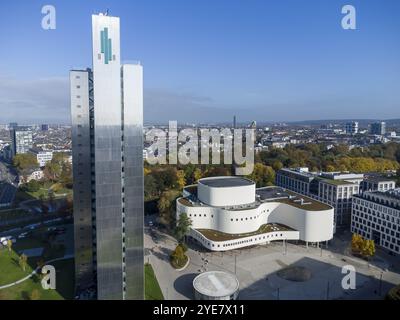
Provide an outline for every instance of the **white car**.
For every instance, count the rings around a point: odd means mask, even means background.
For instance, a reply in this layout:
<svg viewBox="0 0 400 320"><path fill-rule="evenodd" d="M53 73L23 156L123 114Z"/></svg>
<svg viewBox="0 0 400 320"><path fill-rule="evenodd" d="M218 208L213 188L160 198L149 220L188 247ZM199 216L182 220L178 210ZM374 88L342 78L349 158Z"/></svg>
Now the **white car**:
<svg viewBox="0 0 400 320"><path fill-rule="evenodd" d="M16 241L16 239L11 237L8 239L0 240L0 241L3 246L7 246L8 242L8 240L11 240L12 243L15 243Z"/></svg>
<svg viewBox="0 0 400 320"><path fill-rule="evenodd" d="M18 239L22 239L26 237L28 233L29 232L23 232L25 233L21 233L18 237Z"/></svg>
<svg viewBox="0 0 400 320"><path fill-rule="evenodd" d="M5 237L0 237L0 242L3 243L3 242L8 240L13 238L11 237L13 236L3 236Z"/></svg>

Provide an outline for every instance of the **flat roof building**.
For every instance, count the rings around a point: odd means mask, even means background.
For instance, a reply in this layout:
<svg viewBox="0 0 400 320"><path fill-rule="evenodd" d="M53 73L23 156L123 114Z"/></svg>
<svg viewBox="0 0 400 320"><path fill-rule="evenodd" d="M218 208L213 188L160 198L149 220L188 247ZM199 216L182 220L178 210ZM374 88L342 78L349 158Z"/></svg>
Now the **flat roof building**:
<svg viewBox="0 0 400 320"><path fill-rule="evenodd" d="M53 157L53 151L51 150L44 150L40 148L31 148L30 150L29 148L29 153L31 153L36 156L39 167L43 167L47 164L46 163L51 161Z"/></svg>
<svg viewBox="0 0 400 320"><path fill-rule="evenodd" d="M351 208L351 200L353 195L359 193L360 183L363 179L363 174L334 172L323 172L315 173L309 172L307 168L282 168L276 172L276 184L282 187L307 196L332 206L335 211L335 225L350 224Z"/></svg>
<svg viewBox="0 0 400 320"><path fill-rule="evenodd" d="M400 188L384 192L378 191L368 191L354 197L352 208L352 212L351 231L365 238L374 240L375 244L384 248L393 253L400 254Z"/></svg>
<svg viewBox="0 0 400 320"><path fill-rule="evenodd" d="M378 135L382 136L386 134L386 123L384 122L374 122L376 123L372 123L370 127L370 133L374 135Z"/></svg>
<svg viewBox="0 0 400 320"><path fill-rule="evenodd" d="M198 180L198 184L185 187L183 191L183 197L177 199L177 221L181 214L186 214L192 222L189 236L206 248L212 251L225 251L259 244L263 244L278 240L299 240L316 243L330 240L333 236L334 224L333 207L310 198L279 187L268 187L256 189L254 182L248 179L236 177L213 177Z"/></svg>
<svg viewBox="0 0 400 320"><path fill-rule="evenodd" d="M11 130L11 141L12 139L11 146L12 154L13 158L16 154L22 154L26 153L30 150L29 149L33 147L33 138L32 131L27 129L19 128L18 127Z"/></svg>
<svg viewBox="0 0 400 320"><path fill-rule="evenodd" d="M395 180L376 174L366 174L366 175L360 186L362 192L363 191L380 191L384 192L393 189L395 189L396 184Z"/></svg>

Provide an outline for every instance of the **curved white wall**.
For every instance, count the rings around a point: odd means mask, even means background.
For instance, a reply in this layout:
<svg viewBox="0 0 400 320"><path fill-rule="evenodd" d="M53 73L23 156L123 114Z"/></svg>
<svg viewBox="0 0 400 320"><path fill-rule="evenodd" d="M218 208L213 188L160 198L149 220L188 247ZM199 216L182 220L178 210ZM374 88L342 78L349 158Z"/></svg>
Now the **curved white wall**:
<svg viewBox="0 0 400 320"><path fill-rule="evenodd" d="M240 186L218 187L211 187L207 185L202 183L200 179L198 184L197 195L199 200L204 203L211 206L221 207L226 206L235 206L253 203L255 202L255 184L245 185Z"/></svg>
<svg viewBox="0 0 400 320"><path fill-rule="evenodd" d="M318 211L314 211L304 210L284 203L276 202L269 202L261 203L257 208L246 210L228 210L207 206L186 206L180 203L178 198L177 203L177 219L182 212L186 212L192 222L192 229L210 229L232 234L240 234L257 231L262 224L280 223L298 231L300 240L311 242L320 242L332 239L333 235L334 212L332 208L328 210Z"/></svg>
<svg viewBox="0 0 400 320"><path fill-rule="evenodd" d="M245 237L238 239L222 241L213 241L208 239L195 229L191 229L189 235L200 243L206 248L212 251L224 251L236 249L248 246L258 245L268 243L272 241L283 240L299 240L299 231L277 231Z"/></svg>

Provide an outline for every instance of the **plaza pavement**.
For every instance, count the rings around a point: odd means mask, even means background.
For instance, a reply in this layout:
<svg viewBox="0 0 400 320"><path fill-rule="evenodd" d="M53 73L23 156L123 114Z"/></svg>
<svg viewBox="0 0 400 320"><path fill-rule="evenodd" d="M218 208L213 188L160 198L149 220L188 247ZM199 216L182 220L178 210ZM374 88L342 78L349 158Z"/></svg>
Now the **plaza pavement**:
<svg viewBox="0 0 400 320"><path fill-rule="evenodd" d="M176 245L175 239L154 229L146 228L145 237L145 246L151 254L145 258L153 267L165 299L193 299L193 293L192 282L195 276L201 272L213 270L221 270L236 273L240 283L239 299L266 299L270 300L287 299L381 299L390 288L400 283L400 262L398 257L391 257L382 252L372 263L347 255L349 242L351 235L346 232L332 240L327 248L307 247L303 245L287 244L285 249L282 242L273 242L267 245L220 253L205 252L195 245L191 245L188 251L191 261L186 269L178 272L172 268L169 262L169 255ZM283 279L276 275L276 271L289 266L300 266L305 267L311 271L312 275L310 280L303 282L296 282ZM341 284L344 275L341 268L346 265L353 265L356 270L356 290L343 290Z"/></svg>

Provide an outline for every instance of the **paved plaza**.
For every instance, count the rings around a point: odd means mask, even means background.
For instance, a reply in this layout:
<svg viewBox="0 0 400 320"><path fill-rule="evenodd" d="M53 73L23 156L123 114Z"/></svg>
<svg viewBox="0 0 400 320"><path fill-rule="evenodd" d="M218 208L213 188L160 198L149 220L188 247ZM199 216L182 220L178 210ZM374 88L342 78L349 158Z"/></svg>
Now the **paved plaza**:
<svg viewBox="0 0 400 320"><path fill-rule="evenodd" d="M164 295L165 299L193 299L192 279L201 272L215 270L229 271L236 274L240 283L239 299L265 299L269 300L292 299L381 299L390 288L400 283L400 262L398 258L378 253L377 257L370 263L346 254L351 235L346 233L342 238L338 236L330 242L329 247L318 248L310 246L291 244L284 246L282 242L277 242L266 245L227 252L207 252L193 244L189 245L188 255L190 259L190 265L183 271L176 271L169 265L169 255L176 245L176 241L171 237L154 230L146 229L145 244L149 254L145 259L152 264ZM306 270L311 276L305 282L286 280L276 274L280 270L294 267ZM346 265L352 265L356 270L356 290L343 290L341 284L343 278L342 267Z"/></svg>

